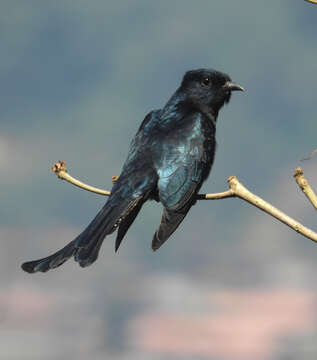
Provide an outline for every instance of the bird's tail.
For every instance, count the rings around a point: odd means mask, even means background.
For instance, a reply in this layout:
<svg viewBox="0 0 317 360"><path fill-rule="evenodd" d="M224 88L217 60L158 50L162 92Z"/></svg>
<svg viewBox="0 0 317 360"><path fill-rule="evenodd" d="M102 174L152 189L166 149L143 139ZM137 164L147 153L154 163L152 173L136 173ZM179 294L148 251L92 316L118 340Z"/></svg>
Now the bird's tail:
<svg viewBox="0 0 317 360"><path fill-rule="evenodd" d="M25 271L29 273L34 273L39 271L44 272L57 267L61 265L65 262L71 257L72 257L76 249L74 245L76 240L73 240L63 248L55 253L47 257L37 260L27 262L23 263L21 267Z"/></svg>
<svg viewBox="0 0 317 360"><path fill-rule="evenodd" d="M141 198L137 198L119 199L109 199L109 200L97 215L83 232L76 238L63 248L50 256L34 261L26 262L22 265L22 269L27 272L32 273L40 271L43 272L53 269L61 265L73 256L82 268L90 265L97 259L100 248L105 237L115 231L118 226L129 214L133 210Z"/></svg>
<svg viewBox="0 0 317 360"><path fill-rule="evenodd" d="M152 248L154 252L161 247L172 234L173 234L185 217L190 207L180 212L168 210L169 209L164 208L160 225L153 237L152 244Z"/></svg>

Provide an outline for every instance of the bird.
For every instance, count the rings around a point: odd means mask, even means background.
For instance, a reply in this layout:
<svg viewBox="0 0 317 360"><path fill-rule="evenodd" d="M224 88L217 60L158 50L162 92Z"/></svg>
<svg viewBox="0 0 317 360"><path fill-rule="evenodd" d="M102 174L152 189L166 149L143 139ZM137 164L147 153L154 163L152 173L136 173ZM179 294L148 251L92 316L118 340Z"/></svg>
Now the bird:
<svg viewBox="0 0 317 360"><path fill-rule="evenodd" d="M117 252L124 237L146 201L155 200L163 205L163 211L160 224L152 239L152 248L154 252L161 247L179 226L191 208L197 202L197 195L202 185L209 175L214 161L216 146L216 124L219 111L224 105L229 103L233 91L244 91L243 87L233 82L227 74L216 70L203 68L186 72L179 87L162 109L153 110L146 115L131 143L128 154L120 175L112 187L110 196L104 206L90 223L85 230L63 248L50 256L37 260L25 262L21 266L23 270L29 273L44 272L58 267L72 257L82 267L87 267L96 261L102 244L106 236L116 231L115 252Z"/></svg>

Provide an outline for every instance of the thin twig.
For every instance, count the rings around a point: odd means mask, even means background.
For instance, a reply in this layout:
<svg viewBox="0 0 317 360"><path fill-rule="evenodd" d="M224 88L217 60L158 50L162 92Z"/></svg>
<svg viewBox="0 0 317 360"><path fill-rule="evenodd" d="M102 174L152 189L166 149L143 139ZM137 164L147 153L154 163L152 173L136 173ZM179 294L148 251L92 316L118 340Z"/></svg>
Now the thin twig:
<svg viewBox="0 0 317 360"><path fill-rule="evenodd" d="M313 4L317 4L317 0L305 0L305 1Z"/></svg>
<svg viewBox="0 0 317 360"><path fill-rule="evenodd" d="M59 161L50 169L55 173L56 173L59 178L68 182L78 187L94 193L100 194L105 196L109 196L110 195L110 191L105 190L94 187L86 184L74 178L70 175L68 173L66 167L66 163L63 161Z"/></svg>
<svg viewBox="0 0 317 360"><path fill-rule="evenodd" d="M297 183L303 192L314 207L317 211L317 197L310 185L305 177L302 169L298 167L298 168L295 169L294 177Z"/></svg>
<svg viewBox="0 0 317 360"><path fill-rule="evenodd" d="M216 200L228 198L234 197L236 196L233 190L230 187L230 189L224 192L217 193L199 194L197 196L197 200Z"/></svg>
<svg viewBox="0 0 317 360"><path fill-rule="evenodd" d="M212 200L233 197L238 197L248 202L261 210L274 217L302 235L315 242L317 242L317 234L310 229L304 226L264 200L251 192L241 184L235 176L230 176L228 179L229 188L227 191L219 193L203 194L197 194L197 200ZM56 173L58 177L86 190L107 196L111 195L109 191L92 187L77 180L68 174L66 169L65 162L60 161L51 169ZM117 177L113 177L113 182L116 181Z"/></svg>
<svg viewBox="0 0 317 360"><path fill-rule="evenodd" d="M306 157L301 159L300 161L302 161L311 160L313 156L317 153L317 148L315 149L314 149L310 155Z"/></svg>

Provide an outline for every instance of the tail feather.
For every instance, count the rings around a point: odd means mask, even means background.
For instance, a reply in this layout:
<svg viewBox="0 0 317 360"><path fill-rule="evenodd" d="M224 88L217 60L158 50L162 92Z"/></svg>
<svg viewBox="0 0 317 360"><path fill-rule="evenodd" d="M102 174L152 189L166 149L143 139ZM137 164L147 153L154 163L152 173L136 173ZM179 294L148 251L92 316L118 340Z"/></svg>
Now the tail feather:
<svg viewBox="0 0 317 360"><path fill-rule="evenodd" d="M168 239L174 232L178 227L185 217L189 209L189 208L185 211L179 212L168 210L164 208L162 216L161 223L158 229L155 233L153 237L152 244L152 248L154 252L161 247Z"/></svg>
<svg viewBox="0 0 317 360"><path fill-rule="evenodd" d="M75 247L80 248L89 246L89 244L94 242L96 238L100 237L102 233L103 234L107 235L112 233L115 229L115 224L120 216L120 211L124 204L119 204L118 208L114 208L110 202L108 201L105 205L87 227L76 239Z"/></svg>
<svg viewBox="0 0 317 360"><path fill-rule="evenodd" d="M89 240L88 244L84 247L79 247L75 255L75 261L79 262L81 267L85 267L90 265L97 260L99 252L105 236L116 230L117 226L119 225L118 233L116 243L116 252L125 234L139 212L143 204L142 197L138 197L132 201L127 199L128 206L126 202L124 208L119 217L117 215L116 221L112 220L111 223L107 217L107 221L105 221L97 228L92 237L87 240ZM84 238L81 243L87 243ZM116 217L111 217L113 219Z"/></svg>
<svg viewBox="0 0 317 360"><path fill-rule="evenodd" d="M143 201L141 197L137 199L137 200L134 204L133 208L131 207L130 206L130 210L122 220L119 225L115 245L115 252L117 252L124 237L126 233L135 219L141 209L143 204L144 204L144 199Z"/></svg>
<svg viewBox="0 0 317 360"><path fill-rule="evenodd" d="M135 218L145 200L139 201L143 198L141 196L137 198L110 198L106 204L83 232L62 249L51 255L45 258L28 262L22 264L22 269L29 273L34 273L39 271L44 272L62 265L66 261L73 256L82 268L90 265L97 259L99 251L105 237L115 231L120 223L125 223L127 227L122 228L118 236L120 243L124 235ZM129 218L130 212L134 214Z"/></svg>
<svg viewBox="0 0 317 360"><path fill-rule="evenodd" d="M90 265L97 260L99 252L100 249L103 242L104 238L100 238L99 240L96 240L87 247L78 249L78 250L74 256L75 261L78 262L81 267L86 267Z"/></svg>
<svg viewBox="0 0 317 360"><path fill-rule="evenodd" d="M63 248L55 253L47 257L37 260L27 262L23 263L21 267L25 271L29 273L34 273L39 271L42 272L46 272L51 269L56 268L63 264L65 262L71 257L72 257L77 250L74 245L76 239L68 244Z"/></svg>

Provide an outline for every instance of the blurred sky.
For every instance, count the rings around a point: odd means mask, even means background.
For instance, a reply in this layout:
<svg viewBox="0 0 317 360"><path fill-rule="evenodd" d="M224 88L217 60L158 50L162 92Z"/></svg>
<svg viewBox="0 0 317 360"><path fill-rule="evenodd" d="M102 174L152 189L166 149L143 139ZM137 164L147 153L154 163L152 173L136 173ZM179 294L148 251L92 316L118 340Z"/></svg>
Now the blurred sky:
<svg viewBox="0 0 317 360"><path fill-rule="evenodd" d="M218 149L212 175L202 189L206 192L224 191L228 175L235 175L251 190L305 224L316 229L314 211L295 185L292 174L295 167L301 164L313 187L317 187L316 158L304 163L299 161L317 146L316 100L317 88L317 7L302 0L233 1L181 0L144 1L66 0L42 1L1 0L0 5L0 203L0 359L139 359L169 360L174 359L315 360L317 331L316 320L316 245L238 199L198 203L175 234L157 253L151 253L150 242L160 219L161 207L156 204L146 205L115 256L113 235L105 241L98 262L84 270L72 261L49 273L30 276L19 268L23 261L47 255L61 247L82 231L106 200L102 197L78 189L60 181L49 170L58 159L66 160L71 174L95 186L111 188L111 175L119 174L131 139L147 112L162 107L179 85L185 71L203 67L212 67L226 72L248 91L233 95L230 105L221 111L217 127Z"/></svg>

